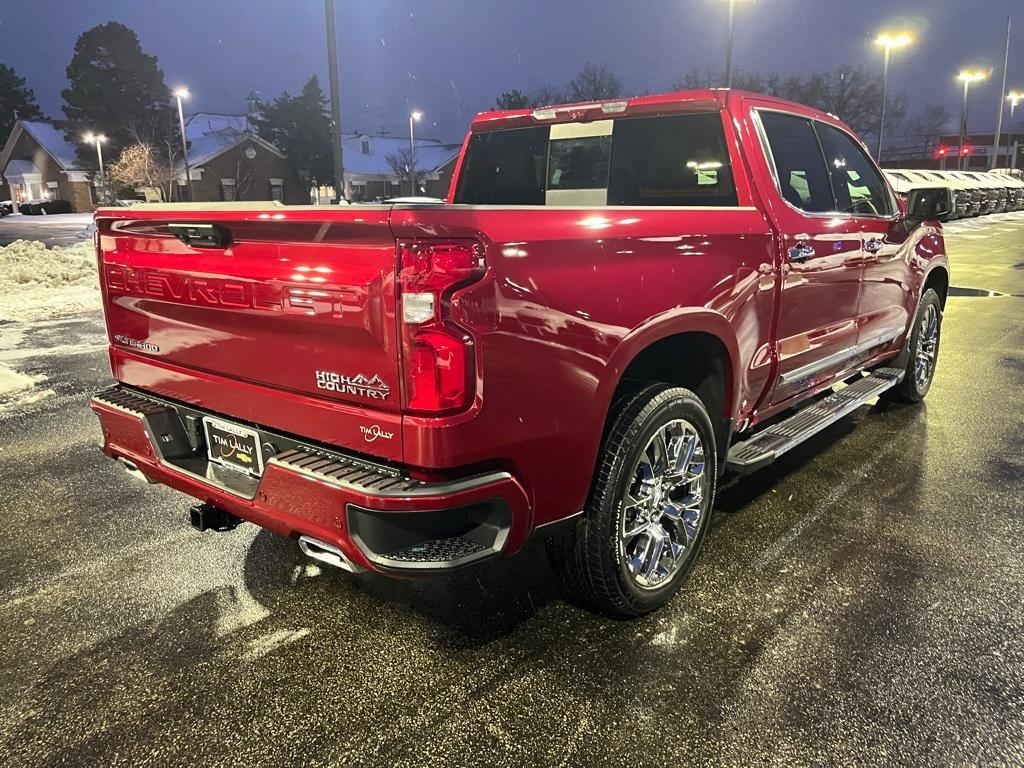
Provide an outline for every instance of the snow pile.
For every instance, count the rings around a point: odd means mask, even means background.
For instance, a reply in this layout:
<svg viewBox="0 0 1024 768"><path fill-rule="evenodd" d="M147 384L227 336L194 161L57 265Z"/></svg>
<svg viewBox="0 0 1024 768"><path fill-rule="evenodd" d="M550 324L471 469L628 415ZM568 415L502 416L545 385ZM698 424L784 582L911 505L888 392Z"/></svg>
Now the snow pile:
<svg viewBox="0 0 1024 768"><path fill-rule="evenodd" d="M96 271L96 255L92 243L87 241L70 246L48 249L42 242L18 240L7 246L0 247L0 321L28 321L44 319L99 308L101 304Z"/></svg>
<svg viewBox="0 0 1024 768"><path fill-rule="evenodd" d="M15 411L20 407L36 402L54 394L53 390L37 388L37 384L46 378L41 376L34 377L17 371L0 364L0 418L10 412Z"/></svg>

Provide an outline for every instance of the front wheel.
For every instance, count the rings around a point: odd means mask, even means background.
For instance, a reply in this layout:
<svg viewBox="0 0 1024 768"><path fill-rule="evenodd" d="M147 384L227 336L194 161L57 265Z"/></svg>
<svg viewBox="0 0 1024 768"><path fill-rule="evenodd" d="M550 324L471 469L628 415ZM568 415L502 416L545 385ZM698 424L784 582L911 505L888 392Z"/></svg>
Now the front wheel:
<svg viewBox="0 0 1024 768"><path fill-rule="evenodd" d="M702 402L692 391L664 384L644 385L620 401L604 441L600 461L582 521L573 532L548 543L552 563L577 595L602 611L625 616L639 616L661 607L677 592L693 566L710 518L717 480L716 445L711 421Z"/></svg>
<svg viewBox="0 0 1024 768"><path fill-rule="evenodd" d="M887 393L890 399L910 403L922 402L931 387L937 363L941 334L942 310L941 302L936 292L929 288L923 293L908 342L910 350L902 381Z"/></svg>

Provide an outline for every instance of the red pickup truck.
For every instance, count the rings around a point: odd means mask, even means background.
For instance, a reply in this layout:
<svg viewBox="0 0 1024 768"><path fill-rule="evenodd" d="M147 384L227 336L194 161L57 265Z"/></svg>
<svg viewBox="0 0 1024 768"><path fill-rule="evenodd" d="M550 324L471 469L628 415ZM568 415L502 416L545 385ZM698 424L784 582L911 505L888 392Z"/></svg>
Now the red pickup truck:
<svg viewBox="0 0 1024 768"><path fill-rule="evenodd" d="M702 90L608 102L481 114L472 122L445 203L339 207L194 204L132 207L96 213L98 257L115 387L94 395L105 451L133 473L198 498L191 512L194 527L226 531L245 519L297 540L307 555L351 571L372 570L397 575L442 571L517 552L530 537L545 535L552 562L579 596L602 610L636 616L664 604L684 582L703 539L722 472L751 473L877 395L919 402L932 384L949 276L940 224L949 212L943 189L912 190L903 209L861 143L837 118L793 103L734 90Z"/></svg>

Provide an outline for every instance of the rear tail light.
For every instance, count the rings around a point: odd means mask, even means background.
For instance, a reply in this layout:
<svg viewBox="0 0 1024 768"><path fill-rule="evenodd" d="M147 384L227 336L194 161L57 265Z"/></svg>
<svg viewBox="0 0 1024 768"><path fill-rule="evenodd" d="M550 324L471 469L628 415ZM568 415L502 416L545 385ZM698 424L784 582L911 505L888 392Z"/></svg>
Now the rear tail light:
<svg viewBox="0 0 1024 768"><path fill-rule="evenodd" d="M450 302L455 292L480 278L484 272L483 250L473 241L442 242L418 241L399 245L400 268L399 283L402 322L401 327L406 409L417 414L436 415L463 409L471 402L475 388L475 360L472 335L468 330L459 326L452 317Z"/></svg>

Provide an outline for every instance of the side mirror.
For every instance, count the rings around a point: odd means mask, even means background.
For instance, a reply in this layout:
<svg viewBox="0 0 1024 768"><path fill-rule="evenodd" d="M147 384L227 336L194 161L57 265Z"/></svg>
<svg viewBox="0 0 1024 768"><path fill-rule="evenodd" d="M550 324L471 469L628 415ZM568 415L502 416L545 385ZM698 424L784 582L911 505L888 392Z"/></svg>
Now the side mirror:
<svg viewBox="0 0 1024 768"><path fill-rule="evenodd" d="M947 222L951 211L950 190L943 187L934 188L923 188L910 190L907 196L906 218L917 222L926 221Z"/></svg>

